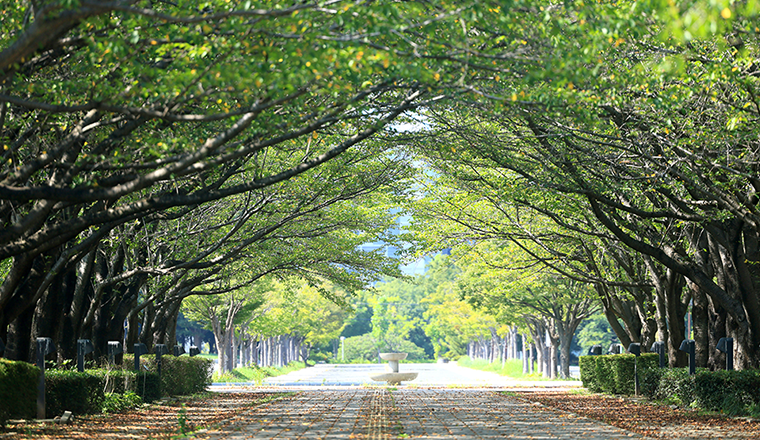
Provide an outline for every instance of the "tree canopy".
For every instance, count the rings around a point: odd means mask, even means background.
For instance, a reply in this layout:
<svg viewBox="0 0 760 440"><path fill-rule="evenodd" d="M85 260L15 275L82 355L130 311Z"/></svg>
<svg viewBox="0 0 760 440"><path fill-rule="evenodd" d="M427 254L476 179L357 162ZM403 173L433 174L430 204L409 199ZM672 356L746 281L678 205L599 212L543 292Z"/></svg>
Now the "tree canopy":
<svg viewBox="0 0 760 440"><path fill-rule="evenodd" d="M757 264L760 259L757 202L758 33L756 1L639 1L550 3L542 0L430 2L246 2L214 0L202 2L18 0L3 3L4 25L0 33L0 222L0 333L13 357L29 358L31 335L50 334L59 342L59 358L71 357L75 338L92 336L100 350L109 338L119 339L128 320L128 341L168 341L183 297L229 293L275 271L291 271L315 285L324 278L356 287L392 270L384 259L354 251L355 244L378 236L386 223L371 197L376 191L409 196L418 188L399 188L411 164L426 164L420 186L429 183L432 172L444 185L428 193L428 219L453 241L500 240L519 247L530 260L573 282L592 285L619 340L649 343L666 338L673 363L681 362L677 354L683 316L691 301L701 365L721 363L711 346L723 335L737 339L737 366L760 366L760 303ZM405 117L422 121L419 131L400 130Z"/></svg>

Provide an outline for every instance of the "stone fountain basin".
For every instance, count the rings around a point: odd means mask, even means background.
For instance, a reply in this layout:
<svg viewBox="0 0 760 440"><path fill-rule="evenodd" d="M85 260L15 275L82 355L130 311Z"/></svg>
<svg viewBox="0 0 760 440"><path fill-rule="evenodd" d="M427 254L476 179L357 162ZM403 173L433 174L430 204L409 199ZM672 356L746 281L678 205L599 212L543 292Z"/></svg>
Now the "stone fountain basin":
<svg viewBox="0 0 760 440"><path fill-rule="evenodd" d="M408 355L408 353L380 353L379 355L381 359L389 361L397 361L406 359Z"/></svg>
<svg viewBox="0 0 760 440"><path fill-rule="evenodd" d="M370 378L375 381L386 382L390 385L398 385L402 381L410 381L416 379L419 373L413 372L408 372L406 373L386 373L371 375Z"/></svg>

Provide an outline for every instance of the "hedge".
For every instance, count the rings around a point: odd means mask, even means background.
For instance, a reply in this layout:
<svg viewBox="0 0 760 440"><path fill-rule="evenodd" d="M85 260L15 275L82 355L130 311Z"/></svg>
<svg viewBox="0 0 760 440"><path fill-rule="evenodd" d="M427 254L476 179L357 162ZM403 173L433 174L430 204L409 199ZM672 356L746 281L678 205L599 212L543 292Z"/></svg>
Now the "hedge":
<svg viewBox="0 0 760 440"><path fill-rule="evenodd" d="M113 369L95 369L86 371L90 374L99 377L103 382L103 389L106 394L113 393L124 394L128 392L132 392L140 396L143 402L149 403L161 397L160 382L158 375L152 372L142 371L139 373L131 370Z"/></svg>
<svg viewBox="0 0 760 440"><path fill-rule="evenodd" d="M46 413L47 417L60 416L65 410L77 414L89 414L101 412L102 403L104 399L103 380L99 377L90 374L67 370L46 370L45 374L46 388Z"/></svg>
<svg viewBox="0 0 760 440"><path fill-rule="evenodd" d="M585 387L592 391L614 394L634 394L635 388L634 370L636 366L640 379L647 375L648 370L657 369L659 364L659 355L652 353L645 353L636 359L636 355L628 354L592 356L581 356L579 362L581 373L581 379Z"/></svg>
<svg viewBox="0 0 760 440"><path fill-rule="evenodd" d="M211 383L211 372L212 360L200 357L162 355L161 396L189 395L205 391ZM150 372L157 373L156 355L149 354L141 356L141 365L148 368ZM134 355L124 355L123 368L134 368Z"/></svg>
<svg viewBox="0 0 760 440"><path fill-rule="evenodd" d="M25 362L7 360L0 357L0 425L4 425L9 419L30 419L36 416L36 401L39 370L36 366Z"/></svg>
<svg viewBox="0 0 760 440"><path fill-rule="evenodd" d="M760 370L727 371L723 370L711 371L701 368L697 370L695 375L689 375L687 368L658 368L658 354L643 354L638 361L640 386L642 394L652 399L664 401L686 407L692 407L734 415L760 416ZM605 356L581 356L579 362L581 369L581 378L585 387L592 391L616 394L633 394L633 355L609 355Z"/></svg>
<svg viewBox="0 0 760 440"><path fill-rule="evenodd" d="M694 377L694 404L703 409L713 411L719 411L733 415L754 415L760 412L760 373L756 370L729 371L721 370L712 372L700 369Z"/></svg>
<svg viewBox="0 0 760 440"><path fill-rule="evenodd" d="M47 370L45 374L46 386L46 414L50 417L61 415L65 411L70 411L76 414L89 414L101 412L106 393L119 393L134 392L146 402L150 402L163 396L188 395L204 391L211 382L211 361L205 358L184 356L180 357L162 356L162 375L159 379L154 355L144 355L141 360L148 370L137 373L128 369L100 369L88 370L84 373L67 370ZM36 417L36 404L39 369L32 364L0 358L0 424L5 424L8 420L17 418L30 419ZM123 367L134 367L133 355L125 355Z"/></svg>

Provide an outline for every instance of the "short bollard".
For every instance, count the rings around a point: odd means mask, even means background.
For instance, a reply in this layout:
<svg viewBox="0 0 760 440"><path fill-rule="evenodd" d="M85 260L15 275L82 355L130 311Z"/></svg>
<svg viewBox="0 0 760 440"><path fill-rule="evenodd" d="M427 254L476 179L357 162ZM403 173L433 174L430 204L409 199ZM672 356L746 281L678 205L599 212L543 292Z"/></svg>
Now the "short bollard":
<svg viewBox="0 0 760 440"><path fill-rule="evenodd" d="M659 355L659 368L665 368L665 364L666 360L665 356L666 352L666 347L664 342L658 341L652 344L651 350Z"/></svg>
<svg viewBox="0 0 760 440"><path fill-rule="evenodd" d="M93 345L89 339L77 339L77 372L84 372L84 358L86 354L92 353L94 349Z"/></svg>
<svg viewBox="0 0 760 440"><path fill-rule="evenodd" d="M197 355L200 354L200 349L196 346L190 346L189 351L189 356L191 356L192 357Z"/></svg>
<svg viewBox="0 0 760 440"><path fill-rule="evenodd" d="M140 356L148 353L147 346L143 343L134 343L134 366L135 372L140 372Z"/></svg>
<svg viewBox="0 0 760 440"><path fill-rule="evenodd" d="M695 358L695 341L687 339L683 340L679 348L680 351L683 351L689 353L689 374L694 376L695 372L696 363Z"/></svg>
<svg viewBox="0 0 760 440"><path fill-rule="evenodd" d="M45 356L56 350L51 338L45 337L41 337L36 339L37 359L37 366L40 370L38 386L37 407L37 419L45 419L46 414L45 389Z"/></svg>
<svg viewBox="0 0 760 440"><path fill-rule="evenodd" d="M637 397L640 393L640 386L638 374L637 369L637 360L641 353L640 343L631 343L628 348L628 353L635 355L634 362L634 376L635 394Z"/></svg>
<svg viewBox="0 0 760 440"><path fill-rule="evenodd" d="M733 370L733 338L724 337L719 339L718 343L716 348L720 351L726 355L726 370L728 371Z"/></svg>

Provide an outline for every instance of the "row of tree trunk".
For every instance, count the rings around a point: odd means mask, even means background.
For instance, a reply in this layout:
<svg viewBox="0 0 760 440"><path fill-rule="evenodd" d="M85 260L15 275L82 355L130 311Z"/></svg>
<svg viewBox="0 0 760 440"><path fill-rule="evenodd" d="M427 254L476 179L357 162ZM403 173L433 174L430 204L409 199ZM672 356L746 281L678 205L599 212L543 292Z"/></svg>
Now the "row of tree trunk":
<svg viewBox="0 0 760 440"><path fill-rule="evenodd" d="M261 367L282 367L296 361L305 361L309 356L310 346L304 343L304 338L299 335L280 335L261 339L255 338L238 339L219 345L225 349L220 350L220 358L219 370L223 373L228 372L235 368L255 365Z"/></svg>
<svg viewBox="0 0 760 440"><path fill-rule="evenodd" d="M500 362L504 363L507 359L523 359L523 374L530 374L538 372L547 377L556 378L558 373L562 366L559 361L559 342L551 339L548 335L533 335L532 338L524 334L519 333L517 327L513 326L506 335L501 338L493 328L490 338L479 338L468 343L467 348L467 354L472 359L482 359L491 363Z"/></svg>

